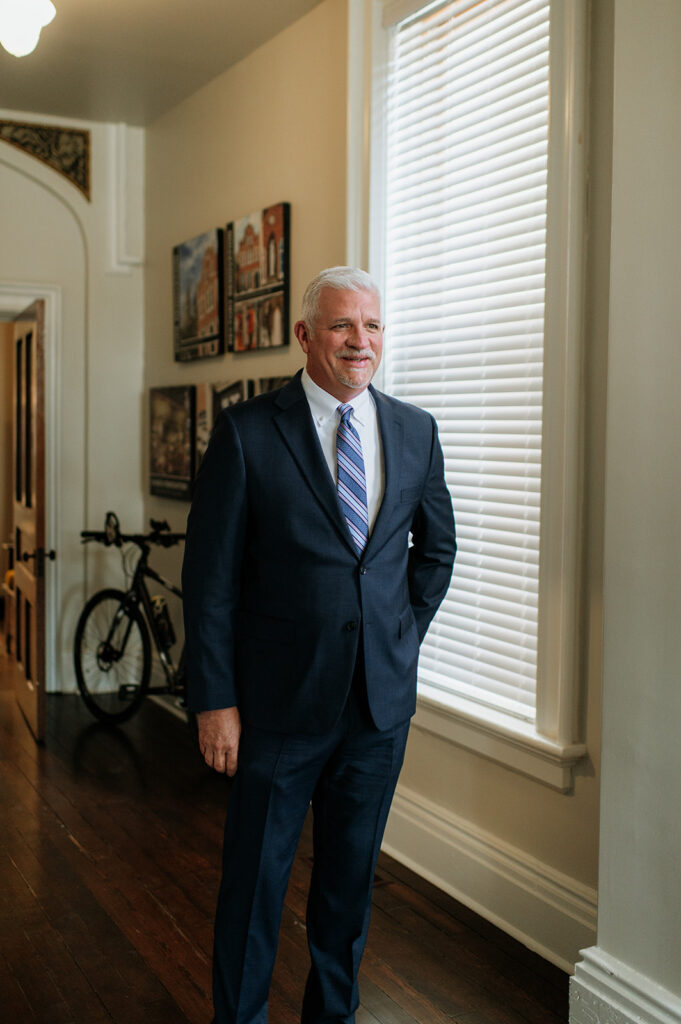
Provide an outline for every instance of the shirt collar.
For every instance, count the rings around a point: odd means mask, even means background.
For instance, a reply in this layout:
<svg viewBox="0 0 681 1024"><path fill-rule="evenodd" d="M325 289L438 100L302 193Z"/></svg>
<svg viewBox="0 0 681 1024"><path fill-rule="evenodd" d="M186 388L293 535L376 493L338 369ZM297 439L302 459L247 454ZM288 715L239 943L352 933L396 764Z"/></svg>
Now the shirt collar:
<svg viewBox="0 0 681 1024"><path fill-rule="evenodd" d="M336 418L338 406L342 403L315 383L305 369L303 369L301 382L307 398L313 418L320 425L331 417ZM360 424L366 424L374 400L368 388L367 388L349 403L353 409L353 419Z"/></svg>

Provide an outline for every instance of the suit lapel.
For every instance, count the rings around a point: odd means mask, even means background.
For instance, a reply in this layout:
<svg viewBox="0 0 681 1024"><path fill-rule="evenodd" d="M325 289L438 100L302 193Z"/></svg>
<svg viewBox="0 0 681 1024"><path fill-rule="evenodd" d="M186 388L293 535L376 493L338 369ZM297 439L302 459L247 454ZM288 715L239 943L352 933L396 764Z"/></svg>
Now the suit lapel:
<svg viewBox="0 0 681 1024"><path fill-rule="evenodd" d="M325 513L331 520L344 541L356 556L357 551L340 508L334 483L328 468L304 391L298 373L289 384L283 388L277 400L280 411L275 416L274 421L311 491Z"/></svg>
<svg viewBox="0 0 681 1024"><path fill-rule="evenodd" d="M340 507L334 482L329 472L300 379L300 372L282 390L277 400L280 411L276 415L274 421L316 500L333 523L342 539L357 557L357 552ZM375 549L379 549L389 528L390 512L399 500L399 471L403 441L403 423L399 413L384 395L370 387L376 406L381 440L384 471L384 492L382 502L365 553L365 558Z"/></svg>

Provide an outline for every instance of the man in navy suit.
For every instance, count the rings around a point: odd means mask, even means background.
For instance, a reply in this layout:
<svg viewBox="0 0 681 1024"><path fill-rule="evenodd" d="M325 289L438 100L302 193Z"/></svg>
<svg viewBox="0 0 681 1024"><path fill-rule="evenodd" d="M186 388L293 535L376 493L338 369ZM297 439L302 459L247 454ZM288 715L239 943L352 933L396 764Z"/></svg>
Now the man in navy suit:
<svg viewBox="0 0 681 1024"><path fill-rule="evenodd" d="M198 474L188 525L183 576L189 703L198 714L199 745L208 766L234 777L228 807L214 943L214 1003L216 1024L264 1024L284 898L298 838L310 803L313 809L314 862L307 911L307 936L311 961L302 1007L301 1024L354 1024L358 998L357 975L368 929L374 870L415 707L418 648L449 584L456 548L453 516L435 422L427 412L382 394L370 386L381 357L384 330L378 288L364 271L338 266L322 272L307 287L295 333L306 357L306 368L281 389L227 409L221 415Z"/></svg>

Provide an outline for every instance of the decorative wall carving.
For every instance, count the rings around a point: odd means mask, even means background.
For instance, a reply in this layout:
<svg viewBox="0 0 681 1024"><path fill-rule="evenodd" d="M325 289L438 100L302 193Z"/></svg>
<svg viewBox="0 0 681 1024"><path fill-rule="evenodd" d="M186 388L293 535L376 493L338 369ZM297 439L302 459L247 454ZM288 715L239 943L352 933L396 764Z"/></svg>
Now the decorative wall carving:
<svg viewBox="0 0 681 1024"><path fill-rule="evenodd" d="M85 130L11 121L7 120L0 120L0 139L20 149L43 162L65 177L90 200L90 132Z"/></svg>

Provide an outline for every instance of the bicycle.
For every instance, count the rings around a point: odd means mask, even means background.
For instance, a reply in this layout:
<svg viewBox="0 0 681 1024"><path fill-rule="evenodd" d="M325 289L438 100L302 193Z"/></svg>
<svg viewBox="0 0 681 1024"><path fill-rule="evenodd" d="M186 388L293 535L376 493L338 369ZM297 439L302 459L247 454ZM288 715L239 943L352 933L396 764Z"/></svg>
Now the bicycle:
<svg viewBox="0 0 681 1024"><path fill-rule="evenodd" d="M87 601L79 617L74 640L74 661L77 684L85 704L96 718L107 723L120 723L132 718L148 694L171 694L179 697L185 707L185 690L184 644L176 667L170 651L176 639L166 600L163 595L151 596L145 581L151 579L178 597L182 597L181 590L148 565L152 545L170 547L185 539L185 534L171 532L167 522L150 519L151 532L144 534L122 535L116 513L107 512L104 531L81 531L82 544L94 541L121 548L125 544L137 545L140 554L127 591L111 588L99 590ZM150 635L154 642L167 682L162 686L150 686L152 659Z"/></svg>

